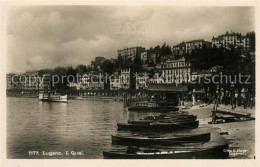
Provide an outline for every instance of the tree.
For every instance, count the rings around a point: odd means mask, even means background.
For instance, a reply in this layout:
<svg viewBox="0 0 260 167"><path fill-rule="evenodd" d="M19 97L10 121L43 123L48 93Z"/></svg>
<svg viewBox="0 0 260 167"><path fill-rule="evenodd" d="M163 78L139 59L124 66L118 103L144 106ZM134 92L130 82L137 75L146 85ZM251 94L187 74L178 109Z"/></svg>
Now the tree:
<svg viewBox="0 0 260 167"><path fill-rule="evenodd" d="M78 65L76 68L77 73L79 73L79 75L83 75L84 73L88 72L88 68L84 65L80 64L82 65Z"/></svg>
<svg viewBox="0 0 260 167"><path fill-rule="evenodd" d="M114 66L113 62L112 64L110 60L105 60L101 65L101 70L106 73L111 74L113 73Z"/></svg>

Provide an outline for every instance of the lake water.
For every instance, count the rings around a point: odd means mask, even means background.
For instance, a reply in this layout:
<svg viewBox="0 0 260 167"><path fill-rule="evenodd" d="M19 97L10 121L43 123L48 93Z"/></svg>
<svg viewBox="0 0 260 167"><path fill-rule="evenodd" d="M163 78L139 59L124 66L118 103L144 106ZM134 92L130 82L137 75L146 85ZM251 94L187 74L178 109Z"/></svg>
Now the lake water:
<svg viewBox="0 0 260 167"><path fill-rule="evenodd" d="M41 102L36 98L7 97L7 158L17 158L21 159L28 158L59 158L63 159L68 158L82 158L86 159L103 158L103 151L111 149L111 134L116 133L117 126L116 125L117 122L127 122L128 119L136 119L152 113L138 113L125 111L123 107L123 102L111 100L92 99L84 100L69 100L69 103L55 103ZM51 156L49 155L54 152L61 152L57 155ZM40 155L33 155L38 153Z"/></svg>

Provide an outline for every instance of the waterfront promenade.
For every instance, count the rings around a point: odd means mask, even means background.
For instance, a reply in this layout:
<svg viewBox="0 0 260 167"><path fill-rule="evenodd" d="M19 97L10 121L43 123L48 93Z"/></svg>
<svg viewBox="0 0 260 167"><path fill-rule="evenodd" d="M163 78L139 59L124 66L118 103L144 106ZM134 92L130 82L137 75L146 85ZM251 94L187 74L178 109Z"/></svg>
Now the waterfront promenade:
<svg viewBox="0 0 260 167"><path fill-rule="evenodd" d="M229 146L232 151L230 158L235 159L254 159L255 155L255 120L236 122L225 123L215 124L208 124L212 119L211 115L211 111L213 107L213 104L211 104L206 106L202 107L196 105L186 110L188 111L192 114L193 114L197 115L198 119L200 122L200 126L209 126L217 129L218 132L220 132L224 133L224 137L230 141L230 145ZM226 106L222 104L220 104L218 108L220 110L225 110L231 112L245 114L251 114L254 118L255 114L255 108L248 108L244 109L244 108L239 106L235 109L231 109L231 105Z"/></svg>

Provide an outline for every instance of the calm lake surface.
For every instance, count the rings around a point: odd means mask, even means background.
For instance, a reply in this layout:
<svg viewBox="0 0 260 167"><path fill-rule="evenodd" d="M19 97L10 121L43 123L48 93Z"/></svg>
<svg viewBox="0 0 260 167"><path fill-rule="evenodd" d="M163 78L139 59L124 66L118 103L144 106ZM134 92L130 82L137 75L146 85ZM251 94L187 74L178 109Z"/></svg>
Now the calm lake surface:
<svg viewBox="0 0 260 167"><path fill-rule="evenodd" d="M150 115L153 113L138 113L125 111L123 107L123 102L119 101L95 99L75 100L69 100L69 103L55 103L41 102L36 98L7 97L7 158L17 158L21 159L28 158L62 158L60 159L73 158L77 159L80 158L88 159L99 158L103 158L103 151L111 149L111 134L115 134L117 130L116 122L127 122L128 119L135 119L143 117L146 115ZM63 154L51 156L47 155L41 155L45 152L60 152ZM39 151L39 155L29 155L29 151ZM66 151L68 151L69 155L66 155Z"/></svg>

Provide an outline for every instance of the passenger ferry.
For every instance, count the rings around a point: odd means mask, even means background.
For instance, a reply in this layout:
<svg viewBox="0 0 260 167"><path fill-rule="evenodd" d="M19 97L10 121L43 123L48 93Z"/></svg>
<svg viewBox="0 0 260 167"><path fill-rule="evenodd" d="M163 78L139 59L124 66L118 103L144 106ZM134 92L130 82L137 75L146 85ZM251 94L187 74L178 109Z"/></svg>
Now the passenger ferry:
<svg viewBox="0 0 260 167"><path fill-rule="evenodd" d="M50 91L46 92L48 93L42 92L40 92L39 95L39 100L45 102L63 102L67 103L68 101L67 95L62 95L54 93L53 93Z"/></svg>

